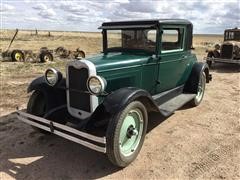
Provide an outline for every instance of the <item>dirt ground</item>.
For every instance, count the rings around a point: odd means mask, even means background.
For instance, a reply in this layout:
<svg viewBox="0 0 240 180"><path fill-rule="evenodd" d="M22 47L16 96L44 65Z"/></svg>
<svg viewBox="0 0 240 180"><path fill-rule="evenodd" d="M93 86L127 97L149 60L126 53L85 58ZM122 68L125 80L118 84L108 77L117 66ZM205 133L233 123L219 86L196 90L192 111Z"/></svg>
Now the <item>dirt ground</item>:
<svg viewBox="0 0 240 180"><path fill-rule="evenodd" d="M167 118L160 117L156 115L152 116L145 141L142 149L136 160L127 168L121 169L114 167L107 159L105 155L88 149L77 144L53 135L43 135L33 130L30 126L19 121L15 117L14 112L16 107L25 108L29 95L25 92L29 82L34 78L44 73L45 68L56 66L63 71L66 61L60 61L44 64L0 62L0 83L1 81L0 102L0 180L11 179L93 179L97 178L112 179L240 179L240 72L240 67L233 65L217 65L211 72L213 76L213 81L207 86L203 102L197 108L191 108L186 105L171 116ZM53 48L59 43L72 44L73 48L79 44L86 49L87 55L95 53L100 49L95 47L99 42L99 34L94 34L81 34L80 38L87 40L85 41L78 41L73 38L59 37L57 42L50 40L46 37L45 41ZM208 37L210 36L195 36L194 41L199 60L201 60L205 54L204 50L210 45L221 40L220 36ZM24 43L24 38L20 36L19 41L17 46L27 48L36 42L30 39ZM6 32L1 40L1 48L6 46L9 39ZM38 46L43 46L44 42L40 42ZM35 50L39 48L34 46Z"/></svg>

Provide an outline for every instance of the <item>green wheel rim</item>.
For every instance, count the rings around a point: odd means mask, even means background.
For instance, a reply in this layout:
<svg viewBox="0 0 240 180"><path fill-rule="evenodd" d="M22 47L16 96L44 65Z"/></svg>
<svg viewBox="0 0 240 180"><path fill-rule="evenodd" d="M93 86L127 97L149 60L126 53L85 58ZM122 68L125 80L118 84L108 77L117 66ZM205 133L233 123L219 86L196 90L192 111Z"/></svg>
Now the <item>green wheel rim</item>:
<svg viewBox="0 0 240 180"><path fill-rule="evenodd" d="M198 102L201 101L202 98L204 93L205 87L205 76L206 75L202 74L199 81L198 85L198 89L196 97L196 99Z"/></svg>
<svg viewBox="0 0 240 180"><path fill-rule="evenodd" d="M142 112L138 109L134 109L128 112L128 113L124 119L120 130L119 141L119 145L120 153L124 156L129 156L133 154L138 147L139 144L143 133L143 127L144 125Z"/></svg>

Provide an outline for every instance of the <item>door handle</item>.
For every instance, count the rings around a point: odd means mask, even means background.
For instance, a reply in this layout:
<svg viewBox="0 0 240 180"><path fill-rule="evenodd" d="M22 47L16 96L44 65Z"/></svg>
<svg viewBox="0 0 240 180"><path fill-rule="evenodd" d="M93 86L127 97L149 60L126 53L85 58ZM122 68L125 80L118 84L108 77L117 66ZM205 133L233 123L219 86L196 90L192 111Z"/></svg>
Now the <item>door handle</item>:
<svg viewBox="0 0 240 180"><path fill-rule="evenodd" d="M186 59L187 57L188 56L185 55L181 56L181 59Z"/></svg>

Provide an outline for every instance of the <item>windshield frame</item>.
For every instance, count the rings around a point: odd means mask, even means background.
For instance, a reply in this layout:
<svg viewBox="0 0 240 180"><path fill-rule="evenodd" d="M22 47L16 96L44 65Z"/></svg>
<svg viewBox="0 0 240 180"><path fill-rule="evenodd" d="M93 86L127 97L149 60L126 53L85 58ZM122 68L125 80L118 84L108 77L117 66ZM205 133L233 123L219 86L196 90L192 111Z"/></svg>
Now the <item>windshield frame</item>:
<svg viewBox="0 0 240 180"><path fill-rule="evenodd" d="M232 30L227 30L226 32L225 30L224 37L224 41L240 41L240 31ZM233 35L234 33L233 38L229 38L229 33L233 33ZM238 37L239 35L239 38L236 37L236 35L237 33L239 33Z"/></svg>
<svg viewBox="0 0 240 180"><path fill-rule="evenodd" d="M158 54L159 44L159 28L157 27L153 27L149 28L125 28L113 29L116 30L156 30L156 41L155 50L153 51L149 51L145 49L134 49L126 48L116 47L108 48L108 42L107 31L114 30L112 29L104 29L102 30L103 44L103 53L106 54L112 52L121 52L138 53L145 53L151 55L156 54L156 55Z"/></svg>

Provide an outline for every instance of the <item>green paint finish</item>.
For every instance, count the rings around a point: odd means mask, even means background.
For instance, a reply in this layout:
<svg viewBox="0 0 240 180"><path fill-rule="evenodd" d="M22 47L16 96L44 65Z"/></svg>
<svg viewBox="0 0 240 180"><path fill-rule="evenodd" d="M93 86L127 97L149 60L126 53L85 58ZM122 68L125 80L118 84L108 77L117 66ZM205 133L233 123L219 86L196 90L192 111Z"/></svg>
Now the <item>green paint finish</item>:
<svg viewBox="0 0 240 180"><path fill-rule="evenodd" d="M95 64L97 70L97 74L103 77L107 80L107 87L106 92L110 93L111 92L120 88L125 87L136 87L147 90L149 92L153 95L157 93L165 91L185 83L189 76L193 65L196 61L195 55L192 55L190 51L180 51L178 52L166 53L159 56L159 58L153 58L148 55L137 55L125 53L108 53L108 55L103 54L87 59ZM160 84L155 83L159 80Z"/></svg>
<svg viewBox="0 0 240 180"><path fill-rule="evenodd" d="M171 89L180 85L184 84L187 80L191 72L192 67L196 59L190 52L183 51L179 51L179 52L170 53L162 54L161 56L161 60L159 66L159 75L160 87L159 85L156 92L160 92Z"/></svg>
<svg viewBox="0 0 240 180"><path fill-rule="evenodd" d="M154 84L156 80L157 70L156 61L152 57L147 54L142 54L120 53L109 53L106 55L102 54L88 59L95 64L97 70L97 74L103 77L107 80L107 87L106 92L110 92L123 87L136 87L144 89L150 92L154 92Z"/></svg>
<svg viewBox="0 0 240 180"><path fill-rule="evenodd" d="M106 92L110 93L120 88L129 87L137 87L148 91L153 95L176 87L184 84L187 80L191 72L193 66L196 61L196 56L192 54L190 48L192 44L192 25L188 23L184 23L172 21L164 21L164 23L157 27L156 50L156 56L140 50L136 51L132 50L119 52L111 52L103 53L93 57L86 59L90 61L96 66L97 74L103 77L107 80L107 87ZM163 30L168 30L177 29L178 35L178 40L174 42L169 41L166 47L180 46L180 49L166 49L162 51L164 44L162 41L162 36ZM107 42L107 37L103 36L104 42ZM102 102L103 98L99 98L99 102Z"/></svg>

